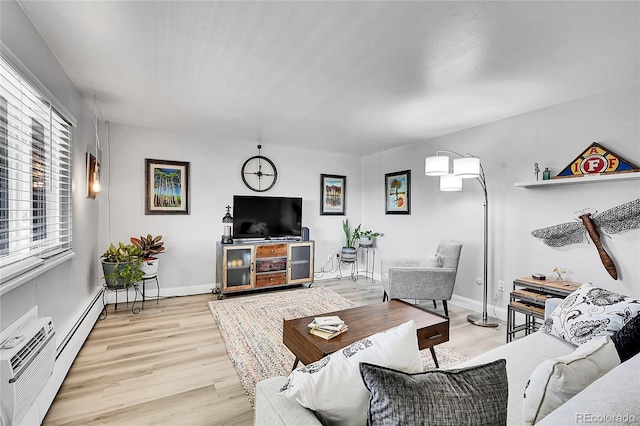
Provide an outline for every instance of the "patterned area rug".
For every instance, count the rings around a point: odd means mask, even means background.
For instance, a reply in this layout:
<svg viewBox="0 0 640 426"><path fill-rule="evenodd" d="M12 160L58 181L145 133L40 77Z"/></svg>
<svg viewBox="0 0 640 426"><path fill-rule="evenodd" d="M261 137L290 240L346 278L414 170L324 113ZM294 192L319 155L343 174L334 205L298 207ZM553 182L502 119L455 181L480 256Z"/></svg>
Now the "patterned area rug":
<svg viewBox="0 0 640 426"><path fill-rule="evenodd" d="M325 287L314 287L309 289L286 291L243 297L239 297L209 302L209 307L221 331L228 354L234 365L253 407L255 398L255 382L274 376L286 376L290 373L295 357L282 342L282 319L292 319L356 307L359 306ZM436 345L435 351L441 368L455 365L466 360L460 354ZM421 351L425 369L435 368L429 349Z"/></svg>

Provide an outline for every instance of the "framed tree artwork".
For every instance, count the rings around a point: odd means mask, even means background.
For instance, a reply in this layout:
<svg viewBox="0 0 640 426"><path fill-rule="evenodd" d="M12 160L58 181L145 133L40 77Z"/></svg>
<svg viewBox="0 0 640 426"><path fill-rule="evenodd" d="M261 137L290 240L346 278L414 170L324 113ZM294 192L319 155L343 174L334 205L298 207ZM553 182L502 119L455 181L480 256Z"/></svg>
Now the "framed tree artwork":
<svg viewBox="0 0 640 426"><path fill-rule="evenodd" d="M320 206L320 215L344 215L346 207L346 176L323 174L321 174L320 197L321 201Z"/></svg>
<svg viewBox="0 0 640 426"><path fill-rule="evenodd" d="M410 214L410 197L411 169L403 171L385 174L385 198L386 214Z"/></svg>
<svg viewBox="0 0 640 426"><path fill-rule="evenodd" d="M189 162L170 161L150 159L145 159L145 215L168 214L189 214Z"/></svg>

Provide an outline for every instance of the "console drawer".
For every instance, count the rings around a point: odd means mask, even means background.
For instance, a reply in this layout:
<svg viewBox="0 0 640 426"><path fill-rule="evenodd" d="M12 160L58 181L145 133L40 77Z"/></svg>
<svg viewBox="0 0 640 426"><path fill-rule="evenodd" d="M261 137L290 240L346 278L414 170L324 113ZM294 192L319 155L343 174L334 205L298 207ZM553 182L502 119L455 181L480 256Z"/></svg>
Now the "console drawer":
<svg viewBox="0 0 640 426"><path fill-rule="evenodd" d="M281 257L277 258L270 258L256 259L256 273L266 272L277 271L282 271L286 270L286 258Z"/></svg>
<svg viewBox="0 0 640 426"><path fill-rule="evenodd" d="M287 244L269 244L267 245L260 245L256 246L256 257L259 258L271 257L286 256L287 254Z"/></svg>
<svg viewBox="0 0 640 426"><path fill-rule="evenodd" d="M279 272L281 273L261 274L256 276L256 287L265 287L277 285L281 285L286 283L286 272Z"/></svg>

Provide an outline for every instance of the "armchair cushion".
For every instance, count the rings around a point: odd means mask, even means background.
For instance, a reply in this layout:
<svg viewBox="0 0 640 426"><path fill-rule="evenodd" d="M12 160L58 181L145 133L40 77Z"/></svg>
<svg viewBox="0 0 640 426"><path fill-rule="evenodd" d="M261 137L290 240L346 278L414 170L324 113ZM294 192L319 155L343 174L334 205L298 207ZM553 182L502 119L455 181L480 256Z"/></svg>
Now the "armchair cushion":
<svg viewBox="0 0 640 426"><path fill-rule="evenodd" d="M419 267L442 267L443 265L442 257L437 255L429 257L428 257L422 261L419 265Z"/></svg>

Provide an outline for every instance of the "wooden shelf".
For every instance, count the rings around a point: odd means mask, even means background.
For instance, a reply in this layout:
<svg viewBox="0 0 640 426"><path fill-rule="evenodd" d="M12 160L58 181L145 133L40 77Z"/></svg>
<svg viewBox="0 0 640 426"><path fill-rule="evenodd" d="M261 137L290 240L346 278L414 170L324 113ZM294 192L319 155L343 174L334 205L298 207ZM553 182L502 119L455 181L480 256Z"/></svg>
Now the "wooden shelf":
<svg viewBox="0 0 640 426"><path fill-rule="evenodd" d="M529 188L549 186L593 183L613 181L632 180L640 180L640 172L628 172L626 173L592 175L584 175L580 177L571 177L554 179L528 182L516 182L513 186Z"/></svg>

